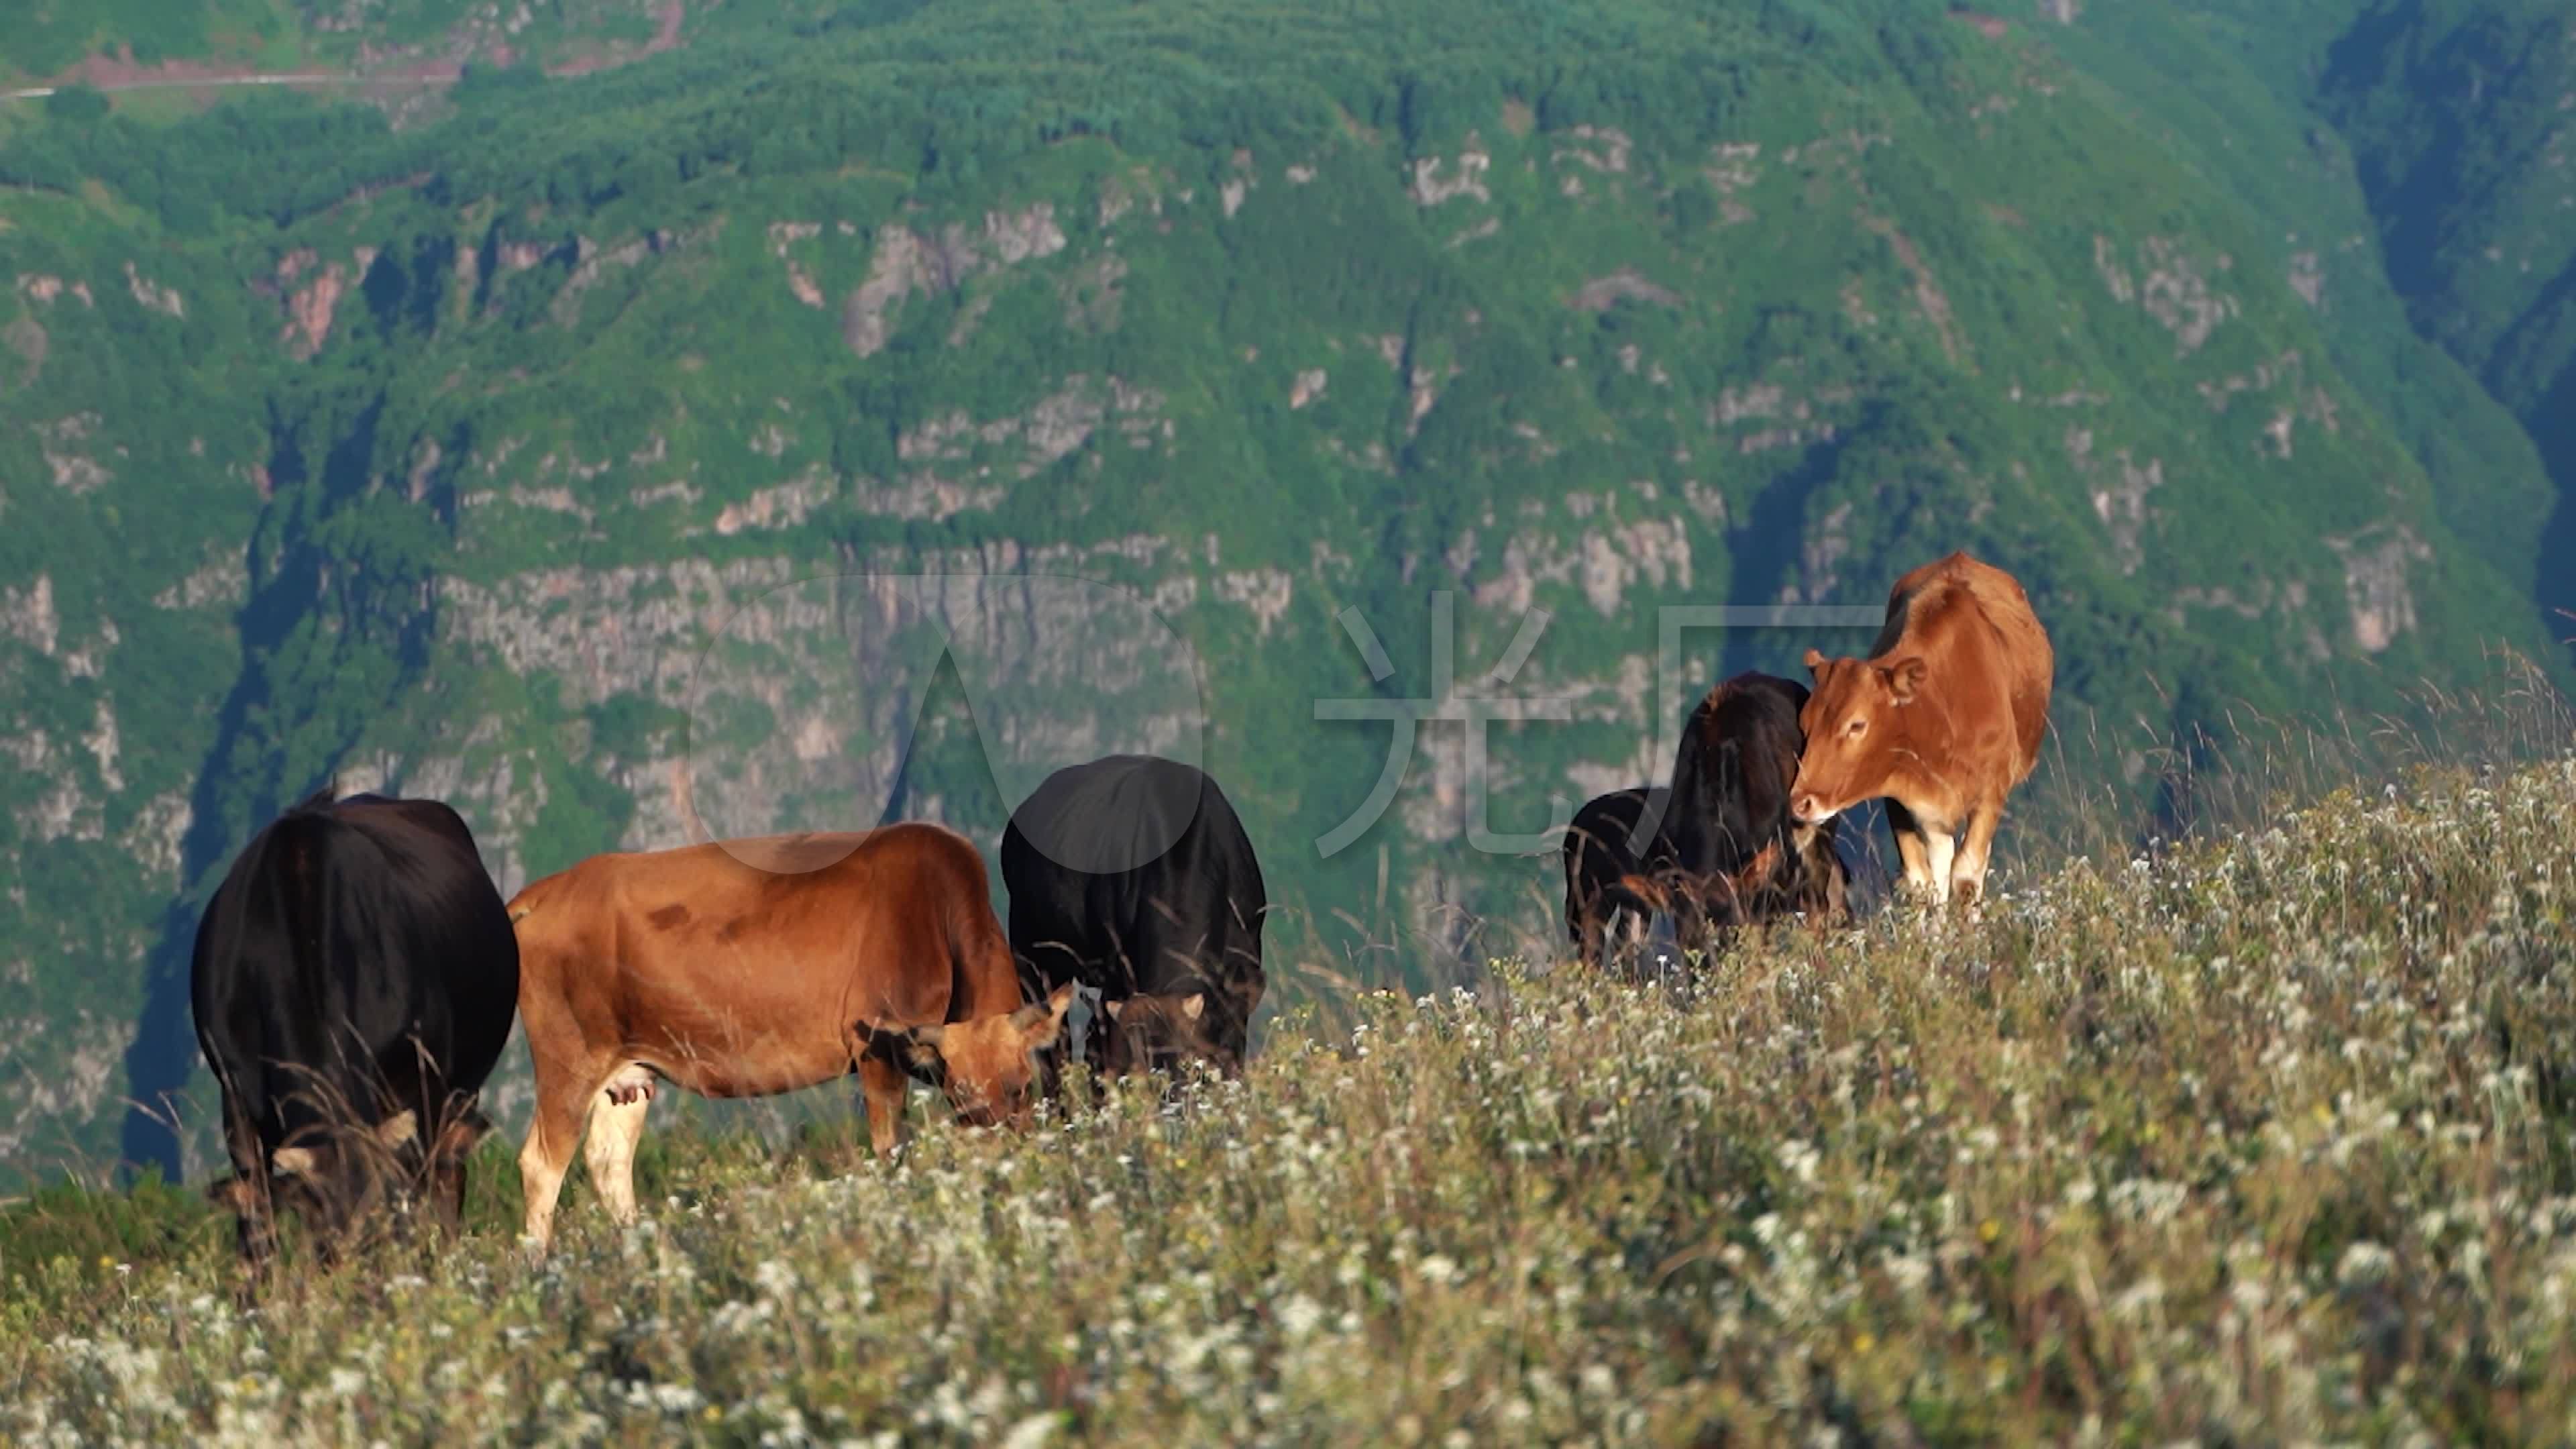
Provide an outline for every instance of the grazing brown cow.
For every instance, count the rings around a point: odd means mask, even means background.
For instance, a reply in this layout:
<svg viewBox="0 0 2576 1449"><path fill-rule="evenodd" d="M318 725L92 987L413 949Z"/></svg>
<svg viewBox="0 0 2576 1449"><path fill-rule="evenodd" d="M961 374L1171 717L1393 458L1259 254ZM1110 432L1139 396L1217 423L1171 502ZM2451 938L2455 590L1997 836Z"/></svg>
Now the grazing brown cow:
<svg viewBox="0 0 2576 1449"><path fill-rule="evenodd" d="M710 1097L773 1095L859 1071L875 1151L892 1152L911 1075L940 1084L966 1124L1025 1121L1035 1051L1054 1042L1076 993L1069 987L1025 1006L1011 950L989 902L987 872L973 845L946 827L910 821L863 833L790 835L594 857L527 886L509 903L521 950L520 1009L536 1069L537 1107L521 1158L528 1234L542 1249L574 1146L590 1123L586 1157L593 1182L617 1223L635 1220L631 1163L657 1077Z"/></svg>
<svg viewBox="0 0 2576 1449"><path fill-rule="evenodd" d="M1804 658L1817 683L1801 715L1805 743L1792 791L1791 812L1800 825L1817 825L1860 801L1883 796L1908 886L1941 904L1955 894L1973 909L1980 896L1992 842L2008 793L2032 773L2044 734L2053 676L2053 649L2015 578L1962 552L1918 568L1896 581L1884 625L1868 659L1829 659L1811 648Z"/></svg>

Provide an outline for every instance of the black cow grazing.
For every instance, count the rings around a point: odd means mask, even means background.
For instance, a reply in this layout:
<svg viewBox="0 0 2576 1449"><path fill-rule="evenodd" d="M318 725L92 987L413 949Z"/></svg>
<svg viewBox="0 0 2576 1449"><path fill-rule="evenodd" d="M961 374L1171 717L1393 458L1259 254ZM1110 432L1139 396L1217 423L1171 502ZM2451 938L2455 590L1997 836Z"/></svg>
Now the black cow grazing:
<svg viewBox="0 0 2576 1449"><path fill-rule="evenodd" d="M1798 719L1810 691L1793 680L1747 671L1719 684L1695 707L1684 728L1673 771L1672 802L1663 826L1675 860L1674 895L1685 934L1758 922L1797 911L1822 919L1844 911L1849 872L1837 849L1834 820L1813 828L1795 826L1789 811L1790 788L1805 741Z"/></svg>
<svg viewBox="0 0 2576 1449"><path fill-rule="evenodd" d="M197 1036L222 1092L227 1147L236 1175L213 1184L208 1195L235 1210L242 1258L256 1276L273 1256L275 1208L292 1207L306 1220L326 1257L391 1182L403 1195L426 1174L440 1226L457 1229L465 1184L463 1156L490 1127L474 1104L510 1033L516 1009L520 956L510 919L463 820L445 803L359 794L335 801L327 786L260 830L235 861L200 919L192 965L192 1003Z"/></svg>
<svg viewBox="0 0 2576 1449"><path fill-rule="evenodd" d="M1229 1075L1240 1074L1247 1051L1249 1022L1263 992L1262 929L1268 902L1253 846L1221 789L1198 768L1159 757L1118 754L1056 771L1014 812L1001 843L1000 868L1009 898L1008 936L1033 1000L1069 982L1097 988L1103 1001L1083 1044L1086 1062L1109 1075L1167 1067L1186 1056L1208 1059ZM1048 1091L1056 1088L1059 1047L1046 1053L1041 1065Z"/></svg>
<svg viewBox="0 0 2576 1449"><path fill-rule="evenodd" d="M1615 925L1618 944L1633 945L1642 940L1654 915L1670 905L1663 884L1677 867L1672 845L1663 827L1671 793L1664 787L1630 787L1593 798L1576 812L1566 830L1561 848L1566 881L1565 923L1580 962L1598 967L1610 943ZM1650 815L1653 821L1642 851L1635 842L1640 821Z"/></svg>

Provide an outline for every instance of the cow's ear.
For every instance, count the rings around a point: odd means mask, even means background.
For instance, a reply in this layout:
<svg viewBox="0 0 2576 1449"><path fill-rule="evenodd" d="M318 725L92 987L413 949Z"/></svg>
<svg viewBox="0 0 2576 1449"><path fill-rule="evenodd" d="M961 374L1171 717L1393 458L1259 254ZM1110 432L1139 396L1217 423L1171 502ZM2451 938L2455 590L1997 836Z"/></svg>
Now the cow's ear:
<svg viewBox="0 0 2576 1449"><path fill-rule="evenodd" d="M1182 1013L1185 1018L1192 1020L1199 1020L1205 1011L1205 993L1193 993L1183 1001Z"/></svg>
<svg viewBox="0 0 2576 1449"><path fill-rule="evenodd" d="M897 1035L901 1054L915 1068L928 1069L939 1065L942 1059L941 1048L944 1042L945 1028L942 1023L910 1028Z"/></svg>
<svg viewBox="0 0 2576 1449"><path fill-rule="evenodd" d="M1901 703L1910 700L1925 680L1928 672L1926 661L1919 656L1909 656L1891 665L1881 666L1880 672L1894 698Z"/></svg>
<svg viewBox="0 0 2576 1449"><path fill-rule="evenodd" d="M378 1124L376 1134L379 1143L388 1149L398 1147L414 1138L417 1133L417 1118L411 1109L406 1108Z"/></svg>
<svg viewBox="0 0 2576 1449"><path fill-rule="evenodd" d="M276 1175L288 1177L310 1177L318 1165L318 1157L312 1148L301 1146L290 1146L278 1149L272 1154L271 1167Z"/></svg>
<svg viewBox="0 0 2576 1449"><path fill-rule="evenodd" d="M943 1024L931 1024L907 1029L896 1035L901 1053L913 1066L926 1069L937 1065L941 1058L940 1049L944 1042L945 1028Z"/></svg>
<svg viewBox="0 0 2576 1449"><path fill-rule="evenodd" d="M1813 673L1819 673L1828 660L1821 651L1811 646L1805 651L1802 663Z"/></svg>
<svg viewBox="0 0 2576 1449"><path fill-rule="evenodd" d="M1120 1019L1127 1004L1125 998L1105 998L1102 1004L1105 1013L1112 1021Z"/></svg>
<svg viewBox="0 0 2576 1449"><path fill-rule="evenodd" d="M1024 1006L1014 1016L1014 1023L1026 1035L1027 1043L1031 1048L1042 1048L1052 1044L1061 1032L1065 1017L1078 995L1078 986L1069 982L1056 988L1045 1001Z"/></svg>

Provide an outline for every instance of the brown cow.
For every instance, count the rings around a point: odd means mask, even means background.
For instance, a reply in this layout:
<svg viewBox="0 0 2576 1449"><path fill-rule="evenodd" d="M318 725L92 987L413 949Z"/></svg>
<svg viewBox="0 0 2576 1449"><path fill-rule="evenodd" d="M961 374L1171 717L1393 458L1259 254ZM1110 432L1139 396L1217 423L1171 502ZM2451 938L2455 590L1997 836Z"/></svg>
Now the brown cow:
<svg viewBox="0 0 2576 1449"><path fill-rule="evenodd" d="M2020 585L2011 575L1959 552L1909 572L1891 590L1885 623L1868 659L1829 659L1811 648L1804 658L1817 683L1800 716L1805 742L1792 791L1791 812L1800 825L1815 825L1862 801L1883 796L1908 886L1940 905L1955 893L1973 909L1981 894L1993 839L2007 794L2031 774L2044 735L2053 676L2053 651Z"/></svg>
<svg viewBox="0 0 2576 1449"><path fill-rule="evenodd" d="M1009 944L990 905L986 868L973 845L946 827L910 821L863 833L789 835L593 857L525 887L509 904L522 953L519 1004L536 1071L537 1106L521 1159L528 1236L546 1246L557 1193L587 1121L590 1177L617 1223L635 1220L631 1165L657 1077L713 1098L786 1092L859 1071L875 1151L893 1151L911 1075L939 1083L966 1124L1026 1121L1033 1052L1053 1043L1076 994L1071 986L1026 1006Z"/></svg>

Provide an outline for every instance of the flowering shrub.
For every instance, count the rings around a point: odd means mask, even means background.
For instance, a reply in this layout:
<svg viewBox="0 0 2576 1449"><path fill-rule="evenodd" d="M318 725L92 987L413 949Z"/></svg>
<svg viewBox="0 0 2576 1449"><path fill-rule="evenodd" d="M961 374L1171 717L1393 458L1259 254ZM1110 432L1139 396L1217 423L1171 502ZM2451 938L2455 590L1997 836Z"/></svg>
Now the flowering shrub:
<svg viewBox="0 0 2576 1449"><path fill-rule="evenodd" d="M1845 932L1784 929L1662 985L1623 985L1553 963L1497 962L1477 991L1359 997L1347 1038L1283 1019L1243 1081L1124 1086L1020 1139L930 1122L897 1165L729 1150L647 1196L645 1221L619 1232L584 1195L569 1199L554 1255L532 1268L495 1232L439 1254L394 1245L336 1275L289 1275L255 1312L232 1305L226 1243L15 1305L0 1320L0 1435L19 1443L666 1442L1037 1444L1085 1439L1242 1443L1805 1442L1828 1429L1890 1442L2566 1441L2576 1430L2576 929L2576 760L2489 780L2423 773L2401 792L2335 796L2261 830L2109 867L2079 862L1965 922L1886 916Z"/></svg>

